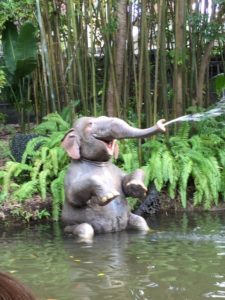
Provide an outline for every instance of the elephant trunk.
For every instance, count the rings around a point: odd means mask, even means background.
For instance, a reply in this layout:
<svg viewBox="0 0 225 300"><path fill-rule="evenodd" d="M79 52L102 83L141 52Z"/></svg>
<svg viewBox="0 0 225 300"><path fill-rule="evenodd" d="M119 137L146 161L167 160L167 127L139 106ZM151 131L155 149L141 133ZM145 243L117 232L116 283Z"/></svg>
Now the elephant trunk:
<svg viewBox="0 0 225 300"><path fill-rule="evenodd" d="M137 138L144 138L150 136L159 132L161 132L160 128L156 125L152 127L144 129L141 129L135 128L129 125L124 121L118 118L111 118L109 127L108 125L104 126L98 130L94 133L94 136L100 139L104 139L105 141L109 141L113 139Z"/></svg>

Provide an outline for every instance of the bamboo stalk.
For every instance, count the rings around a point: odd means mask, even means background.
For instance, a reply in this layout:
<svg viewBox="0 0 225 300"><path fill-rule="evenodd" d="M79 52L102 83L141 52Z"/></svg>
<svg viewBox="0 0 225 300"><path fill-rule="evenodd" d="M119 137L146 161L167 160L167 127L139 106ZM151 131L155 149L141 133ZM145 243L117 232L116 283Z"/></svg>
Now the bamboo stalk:
<svg viewBox="0 0 225 300"><path fill-rule="evenodd" d="M166 52L167 54L166 47L166 34L165 30L166 26L166 13L167 9L166 2L165 0L162 0L161 7L161 23L160 30L161 28L160 39L159 60L160 60L159 64L160 68L160 83L161 89L160 87L161 94L160 92L161 98L161 106L163 109L163 115L165 119L168 119L168 109L167 88L167 67Z"/></svg>
<svg viewBox="0 0 225 300"><path fill-rule="evenodd" d="M38 22L40 30L41 38L41 44L43 59L43 67L45 66L47 76L46 76L48 79L49 88L51 103L51 107L52 111L56 111L55 95L53 87L52 77L51 75L49 59L48 54L47 43L46 38L46 34L44 28L43 22L40 5L40 1L38 0L36 0L37 11L38 17Z"/></svg>
<svg viewBox="0 0 225 300"><path fill-rule="evenodd" d="M156 123L157 117L158 107L157 103L158 97L158 83L159 65L159 53L161 34L161 30L162 8L163 0L159 0L158 3L158 32L156 48L155 69L155 74L154 91L153 110L153 117L154 123Z"/></svg>
<svg viewBox="0 0 225 300"><path fill-rule="evenodd" d="M78 25L79 17L75 15L75 10L78 12L80 12L80 6L78 2L75 2L74 4L73 0L68 0L68 4L71 16L71 26L73 38L74 43L77 45L76 54L76 63L78 72L79 86L79 90L83 107L84 113L86 116L88 113L87 104L87 100L85 97L85 90L83 78L82 67L81 68L82 58L80 48L80 43L78 35L79 30Z"/></svg>
<svg viewBox="0 0 225 300"><path fill-rule="evenodd" d="M95 63L95 59L94 55L95 51L94 38L93 28L94 28L93 16L92 5L92 0L89 0L89 7L90 29L90 33L91 51L91 66L92 88L93 106L93 113L95 117L97 114L97 104L96 87L96 74L95 70L96 68Z"/></svg>

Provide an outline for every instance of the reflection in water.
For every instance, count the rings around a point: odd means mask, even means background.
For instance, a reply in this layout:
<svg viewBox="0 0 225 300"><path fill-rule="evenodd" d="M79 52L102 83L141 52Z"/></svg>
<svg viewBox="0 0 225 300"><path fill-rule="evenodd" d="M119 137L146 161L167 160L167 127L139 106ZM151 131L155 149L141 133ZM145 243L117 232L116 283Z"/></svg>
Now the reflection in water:
<svg viewBox="0 0 225 300"><path fill-rule="evenodd" d="M58 224L24 228L16 231L0 229L0 265L2 270L10 272L16 276L31 287L41 299L74 300L104 299L129 300L143 299L163 300L167 299L180 300L186 299L193 300L212 298L217 299L225 298L225 265L224 261L225 249L225 214L208 213L204 214L161 215L153 216L149 222L154 232L148 235L135 232L125 232L101 235L96 236L92 244L79 243L72 237L65 236Z"/></svg>

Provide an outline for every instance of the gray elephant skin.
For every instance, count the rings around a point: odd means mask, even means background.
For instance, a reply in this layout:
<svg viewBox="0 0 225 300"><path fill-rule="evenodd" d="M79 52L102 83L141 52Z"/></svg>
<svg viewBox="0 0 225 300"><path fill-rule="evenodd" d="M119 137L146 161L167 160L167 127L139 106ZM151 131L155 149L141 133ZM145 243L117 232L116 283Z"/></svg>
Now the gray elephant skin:
<svg viewBox="0 0 225 300"><path fill-rule="evenodd" d="M85 239L92 238L95 233L101 233L121 231L127 229L135 229L145 231L150 230L145 220L140 216L131 213L126 198L128 196L141 199L145 196L147 189L144 184L144 174L142 170L138 169L131 174L126 174L111 162L112 155L117 159L118 153L118 145L116 140L128 138L142 138L150 136L157 133L165 131L164 120L159 120L155 126L145 129L140 129L129 126L126 122L118 118L114 118L102 116L97 118L91 117L83 117L77 120L72 128L65 136L61 144L72 160L65 178L65 191L66 197L62 211L62 221L66 226L65 231L70 232L79 237Z"/></svg>

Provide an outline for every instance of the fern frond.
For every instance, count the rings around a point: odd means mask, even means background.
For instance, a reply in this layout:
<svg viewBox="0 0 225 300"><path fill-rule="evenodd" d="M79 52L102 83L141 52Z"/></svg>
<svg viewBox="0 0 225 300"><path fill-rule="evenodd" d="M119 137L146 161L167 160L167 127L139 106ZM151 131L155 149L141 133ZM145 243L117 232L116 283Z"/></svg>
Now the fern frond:
<svg viewBox="0 0 225 300"><path fill-rule="evenodd" d="M153 152L149 161L147 165L149 169L150 179L150 181L154 181L156 188L159 192L162 188L163 186L163 182L162 165L162 160L161 153L159 152Z"/></svg>
<svg viewBox="0 0 225 300"><path fill-rule="evenodd" d="M8 194L8 193L10 186L10 182L12 177L16 177L20 175L22 173L20 172L26 171L30 172L32 169L32 167L26 164L21 163L17 162L9 161L8 163L7 161L6 167L5 169L6 173L4 177L3 184L3 193Z"/></svg>
<svg viewBox="0 0 225 300"><path fill-rule="evenodd" d="M195 206L203 202L203 196L205 192L205 190L209 190L208 189L207 183L208 185L207 179L204 175L201 169L198 165L199 164L193 163L192 170L192 178L193 176L196 191L194 194L194 204Z"/></svg>
<svg viewBox="0 0 225 300"><path fill-rule="evenodd" d="M122 168L127 172L131 172L135 170L135 169L139 167L138 159L137 146L137 142L133 140L129 140L125 143L124 141L120 141L119 143L120 151L120 157L121 157L123 162L122 164Z"/></svg>
<svg viewBox="0 0 225 300"><path fill-rule="evenodd" d="M54 180L51 184L51 192L53 196L52 209L52 218L54 221L58 221L60 213L61 206L65 199L64 186L64 184L65 170L62 170L59 175L57 179Z"/></svg>
<svg viewBox="0 0 225 300"><path fill-rule="evenodd" d="M171 199L174 199L177 193L177 188L178 176L177 178L174 182L170 183L172 182L169 182L168 189L167 188L169 196Z"/></svg>
<svg viewBox="0 0 225 300"><path fill-rule="evenodd" d="M182 160L182 163L180 167L180 171L179 186L179 190L181 197L181 201L183 208L186 208L187 204L187 192L186 194L187 188L188 180L192 171L192 167L193 163L189 158L190 157L184 156Z"/></svg>
<svg viewBox="0 0 225 300"><path fill-rule="evenodd" d="M122 157L124 162L123 166L124 170L130 173L131 172L135 170L137 166L138 159L137 158L137 153L125 153L121 155L123 156Z"/></svg>
<svg viewBox="0 0 225 300"><path fill-rule="evenodd" d="M42 159L36 159L34 163L34 165L31 172L31 176L32 180L38 179L37 178L41 169L43 165L43 163Z"/></svg>
<svg viewBox="0 0 225 300"><path fill-rule="evenodd" d="M70 129L70 126L68 122L64 121L62 117L56 112L48 114L45 118L44 116L44 120L49 121L54 123L54 122L58 125L60 126L60 130L66 131Z"/></svg>
<svg viewBox="0 0 225 300"><path fill-rule="evenodd" d="M58 163L58 154L57 150L58 148L56 147L51 149L50 148L49 155L50 153L51 162L53 167L53 171L56 176L58 173L59 166Z"/></svg>
<svg viewBox="0 0 225 300"><path fill-rule="evenodd" d="M212 145L213 145L213 142L211 142L211 146L210 148L208 144L207 146L208 141L207 140L207 144L205 140L204 140L199 136L194 136L190 139L190 143L192 147L193 151L195 151L201 154L204 154L204 156L211 156L213 155L215 150L214 149Z"/></svg>
<svg viewBox="0 0 225 300"><path fill-rule="evenodd" d="M29 156L32 157L33 157L37 150L42 144L42 146L47 142L49 138L41 136L37 137L36 137L30 140L27 144L25 152L23 153L22 160L21 162L24 163L26 162L26 160Z"/></svg>
<svg viewBox="0 0 225 300"><path fill-rule="evenodd" d="M177 137L183 141L187 141L189 137L190 132L190 128L191 128L188 122L184 122L179 128L177 133Z"/></svg>
<svg viewBox="0 0 225 300"><path fill-rule="evenodd" d="M222 167L225 167L225 147L221 148L216 148L216 152L218 157L218 160L219 162Z"/></svg>
<svg viewBox="0 0 225 300"><path fill-rule="evenodd" d="M220 191L222 195L224 202L225 200L225 169L223 169L221 173L221 182Z"/></svg>
<svg viewBox="0 0 225 300"><path fill-rule="evenodd" d="M163 179L165 182L170 181L171 183L175 180L176 164L174 157L172 156L170 151L167 150L162 153L162 171Z"/></svg>
<svg viewBox="0 0 225 300"><path fill-rule="evenodd" d="M53 113L49 114L43 118L44 121L39 125L35 128L35 130L37 133L42 134L51 133L59 131L66 131L70 129L70 127L69 123L65 122L62 118L58 113Z"/></svg>
<svg viewBox="0 0 225 300"><path fill-rule="evenodd" d="M49 148L47 146L43 146L44 147L41 147L40 152L41 158L41 160L44 164L46 162L47 156L49 152Z"/></svg>
<svg viewBox="0 0 225 300"><path fill-rule="evenodd" d="M206 161L205 162L205 166L207 167L208 171L206 174L208 180L208 184L211 196L211 197L216 205L218 204L219 190L220 192L221 182L221 177L220 168L216 158L214 157L208 157Z"/></svg>
<svg viewBox="0 0 225 300"><path fill-rule="evenodd" d="M188 139L185 138L185 136L182 140L180 137L175 136L170 138L168 144L170 149L174 156L175 156L179 153L184 153L188 151L189 151L190 147Z"/></svg>
<svg viewBox="0 0 225 300"><path fill-rule="evenodd" d="M33 130L38 134L44 135L51 134L52 132L56 132L58 130L56 124L50 121L46 121L41 123Z"/></svg>
<svg viewBox="0 0 225 300"><path fill-rule="evenodd" d="M57 148L58 161L60 170L62 170L67 164L68 166L70 159L69 161L69 157L64 150L65 149L63 149L60 147Z"/></svg>
<svg viewBox="0 0 225 300"><path fill-rule="evenodd" d="M13 198L15 198L19 200L20 201L27 199L31 197L32 197L33 193L37 191L36 187L37 185L37 181L33 180L31 180L31 181L23 183L13 194Z"/></svg>
<svg viewBox="0 0 225 300"><path fill-rule="evenodd" d="M39 188L41 193L41 197L44 201L46 199L47 189L47 177L50 173L50 171L48 170L44 170L40 172L39 177Z"/></svg>
<svg viewBox="0 0 225 300"><path fill-rule="evenodd" d="M223 144L224 144L224 139L218 135L216 134L201 134L200 137L202 141L202 143L206 146L210 148L212 147L219 146Z"/></svg>
<svg viewBox="0 0 225 300"><path fill-rule="evenodd" d="M48 147L51 148L58 146L60 146L62 140L65 134L64 130L63 132L56 132L51 134L51 138L48 143Z"/></svg>
<svg viewBox="0 0 225 300"><path fill-rule="evenodd" d="M6 171L4 171L0 170L0 183L3 184L4 178L6 175Z"/></svg>
<svg viewBox="0 0 225 300"><path fill-rule="evenodd" d="M142 147L145 153L146 152L151 154L151 152L157 152L161 150L164 144L159 141L160 140L155 139L153 140L149 140L142 145Z"/></svg>
<svg viewBox="0 0 225 300"><path fill-rule="evenodd" d="M196 189L196 191L194 193L193 201L195 206L201 203L202 202L203 194L203 193L202 189Z"/></svg>

